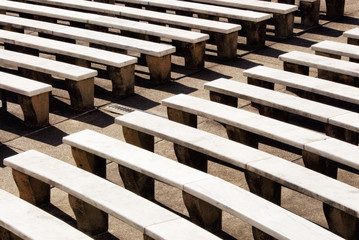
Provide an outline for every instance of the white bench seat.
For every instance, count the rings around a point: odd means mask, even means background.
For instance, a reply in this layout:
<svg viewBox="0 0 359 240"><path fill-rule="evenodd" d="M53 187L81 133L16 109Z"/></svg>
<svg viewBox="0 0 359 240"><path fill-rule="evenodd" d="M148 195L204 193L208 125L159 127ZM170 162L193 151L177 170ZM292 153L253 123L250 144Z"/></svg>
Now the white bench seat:
<svg viewBox="0 0 359 240"><path fill-rule="evenodd" d="M99 225L102 223L94 222L94 214L89 220L85 208L81 209L81 201L82 201L119 219L132 226L144 234L152 239L184 239L183 232L198 239L220 239L213 235L175 214L127 190L104 179L81 169L31 149L29 151L15 155L4 160L5 165L12 168L15 172L14 177L25 177L37 179L40 184L48 184L58 188L69 194L70 202L77 218L79 229L82 227L80 220L87 220L95 225ZM32 190L27 188L18 183L20 193ZM50 194L50 188L45 193ZM77 215L80 211L83 214ZM78 219L82 217L86 219ZM101 229L106 231L108 229ZM177 228L172 227L177 226Z"/></svg>
<svg viewBox="0 0 359 240"><path fill-rule="evenodd" d="M340 59L342 55L343 56L348 57L353 61L358 62L359 60L359 46L353 46L353 44L347 44L333 41L325 40L324 41L311 45L311 49L315 51L316 54L324 56L334 57Z"/></svg>
<svg viewBox="0 0 359 240"><path fill-rule="evenodd" d="M0 92L0 97L2 101L2 106L3 110L6 110L6 95L4 91L12 92L17 94L20 106L23 110L24 116L24 122L26 126L33 127L42 127L48 125L49 121L49 95L52 90L52 86L48 84L43 83L4 72L0 72L0 91L3 91L2 95Z"/></svg>
<svg viewBox="0 0 359 240"><path fill-rule="evenodd" d="M170 45L161 44L143 40L90 30L51 23L1 14L0 17L0 25L9 28L13 28L38 32L39 35L46 35L46 37L65 38L73 41L78 40L85 41L96 45L100 48L108 49L111 51L131 51L143 54L145 54L151 80L157 83L165 82L170 80L171 68L171 56L176 50L176 48Z"/></svg>
<svg viewBox="0 0 359 240"><path fill-rule="evenodd" d="M343 36L347 38L347 42L350 44L359 45L359 28L354 28L344 32L343 35Z"/></svg>
<svg viewBox="0 0 359 240"><path fill-rule="evenodd" d="M133 4L141 5L150 8L159 8L171 10L187 12L191 14L195 13L207 15L217 17L221 17L228 18L232 22L240 24L242 26L242 30L247 39L247 46L260 47L265 46L266 22L273 16L270 14L257 12L253 11L229 8L190 2L184 1L164 0L166 1L158 0L122 0L118 2L134 5Z"/></svg>
<svg viewBox="0 0 359 240"><path fill-rule="evenodd" d="M280 55L279 58L284 64L284 70L300 73L306 75L308 75L310 67L318 69L318 77L321 78L343 83L355 86L359 86L358 78L359 76L359 64L357 63L350 62L317 55L298 51L293 51Z"/></svg>
<svg viewBox="0 0 359 240"><path fill-rule="evenodd" d="M287 113L291 113L321 122L326 126L325 130L329 136L335 137L344 140L346 139L342 135L342 131L336 131L332 129L332 125L344 130L354 131L352 139L348 139L348 141L352 140L354 144L358 144L359 125L355 126L355 124L359 123L359 114L357 113L310 100L271 90L236 81L225 79L222 78L205 84L205 89L209 90L210 92L232 97L236 100L238 98L250 101L263 106L259 108L260 113L266 116L275 117L270 110L274 108L285 114L281 116L281 120L287 121Z"/></svg>
<svg viewBox="0 0 359 240"><path fill-rule="evenodd" d="M35 49L44 52L55 54L57 60L60 60L86 67L91 67L91 62L103 64L107 66L107 70L112 83L112 87L113 91L116 96L127 96L134 93L135 78L134 71L134 66L137 62L137 58L121 54L69 43L25 34L18 33L10 31L0 30L0 41L10 45L15 47L15 50L18 50L17 46L23 47L26 49L19 49L25 53L28 48ZM9 45L5 45L6 49Z"/></svg>
<svg viewBox="0 0 359 240"><path fill-rule="evenodd" d="M48 239L57 240L72 240L76 239L81 240L88 240L92 239L64 222L31 204L1 189L0 190L0 226L15 235L25 240L50 240Z"/></svg>
<svg viewBox="0 0 359 240"><path fill-rule="evenodd" d="M193 2L197 2L219 6L229 7L239 9L249 10L267 13L273 14L275 29L275 35L279 37L288 37L292 36L293 32L294 20L294 14L298 9L297 5L291 4L287 4L274 2L262 1L244 1L222 0L209 0L211 1L203 0L190 0Z"/></svg>
<svg viewBox="0 0 359 240"><path fill-rule="evenodd" d="M41 1L31 0L31 2L35 2L43 4L65 7L78 10L95 12L98 13L102 13L127 18L136 19L144 21L157 22L163 24L168 24L176 26L187 27L202 30L216 34L216 39L218 56L223 59L229 59L237 56L237 51L238 31L242 29L240 25L222 22L190 17L171 14L128 7L116 5L111 5L104 3L79 0L75 1L69 0L62 1L54 0Z"/></svg>
<svg viewBox="0 0 359 240"><path fill-rule="evenodd" d="M97 71L90 69L48 59L2 49L0 51L0 61L8 67L21 68L24 76L29 75L31 79L47 82L51 81L51 75L64 78L67 86L71 102L71 107L77 110L84 110L93 108L94 104L94 77L97 76Z"/></svg>
<svg viewBox="0 0 359 240"><path fill-rule="evenodd" d="M240 188L222 180L155 154L115 139L90 130L85 130L68 136L63 139L64 143L70 144L72 147L93 155L112 161L155 179L174 186L206 202L232 214L244 220L250 224L266 232L270 235L278 239L287 238L293 239L307 237L309 238L325 236L324 229L317 229L319 233L315 233L310 230L304 231L298 229L305 228L312 229L311 223L305 227L308 222L295 216L276 206L247 192ZM175 138L179 135L193 141L188 141L188 145L194 142L200 143L193 148L209 148L206 143L210 143L212 147L216 146L217 141L228 150L223 152L230 154L228 149L234 150L241 146L237 143L224 139L211 138L210 134L198 131L189 127L172 122L166 119L143 113L138 112L134 112L119 118L118 121L129 119L137 119L147 123L154 128L162 126L165 133L172 130L175 131L171 138ZM270 158L270 156L244 146L242 150L252 155L251 150L256 151L258 155L257 160L264 156ZM236 162L238 155L232 154L233 161ZM234 149L224 144L228 142ZM247 164L239 163L242 167ZM294 223L294 230L290 225ZM271 218L267 219L268 214L270 214ZM190 131L195 130L195 135ZM293 219L286 218L290 215ZM336 237L330 234L329 237Z"/></svg>
<svg viewBox="0 0 359 240"><path fill-rule="evenodd" d="M157 25L153 24L134 21L112 17L94 14L68 10L52 7L42 6L34 4L29 4L25 3L2 0L0 2L0 9L6 11L11 11L45 17L53 19L65 20L68 21L103 28L111 28L118 29L125 32L127 31L132 33L155 37L158 38L165 38L181 42L184 46L181 50L188 51L184 53L185 59L186 66L192 68L203 68L204 62L205 41L209 39L209 35L201 33Z"/></svg>

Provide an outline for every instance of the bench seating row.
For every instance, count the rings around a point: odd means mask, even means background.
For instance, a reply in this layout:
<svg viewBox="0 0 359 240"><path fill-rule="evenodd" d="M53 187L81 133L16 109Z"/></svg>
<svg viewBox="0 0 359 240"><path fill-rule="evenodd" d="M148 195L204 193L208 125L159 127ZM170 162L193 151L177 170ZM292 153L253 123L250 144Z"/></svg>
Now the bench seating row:
<svg viewBox="0 0 359 240"><path fill-rule="evenodd" d="M103 3L79 0L73 1L68 0L64 1L53 0L47 1L42 1L28 0L28 2L34 2L59 7L59 6L81 11L84 11L98 13L130 19L135 19L143 21L147 21L153 23L168 24L172 27L174 26L184 28L188 28L197 29L210 34L210 37L214 37L217 47L217 53L219 58L224 59L231 59L236 57L237 53L238 31L242 29L240 25L191 17L177 15L153 11L122 6L116 5L111 5Z"/></svg>
<svg viewBox="0 0 359 240"><path fill-rule="evenodd" d="M79 28L57 24L7 15L0 15L0 24L3 28L15 31L22 31L27 30L37 32L39 36L57 39L62 41L76 43L76 40L88 42L91 46L115 52L127 53L127 51L131 51L145 55L146 62L148 67L151 81L157 84L169 81L171 76L171 55L176 51L175 47L168 45L151 42L117 35Z"/></svg>
<svg viewBox="0 0 359 240"><path fill-rule="evenodd" d="M107 231L108 225L108 214L109 214L125 222L143 233L145 239L210 239L217 240L219 238L170 211L158 205L100 177L69 164L36 151L30 149L29 151L15 155L4 160L5 165L12 168L14 179L18 187L21 198L35 205L45 204L50 202L50 185L66 192L69 196L69 202L75 214L77 222L77 226L79 230L91 235L95 235ZM66 228L62 228L60 224L57 229L68 235ZM8 209L10 213L0 217L9 218L14 210ZM45 229L53 231L52 227ZM73 239L83 239L81 238L70 238ZM46 239L56 239L50 237ZM22 229L26 226L20 226Z"/></svg>
<svg viewBox="0 0 359 240"><path fill-rule="evenodd" d="M109 28L120 30L122 34L127 33L138 38L144 38L150 40L159 41L159 39L164 38L171 40L173 45L177 45L178 41L181 48L176 51L184 55L185 61L185 66L194 69L203 68L204 64L205 41L209 39L209 35L192 31L190 31L140 22L95 14L76 11L67 10L59 8L44 6L13 1L1 0L0 3L0 10L7 12L12 12L19 13L24 17L39 17L48 22L56 22L56 20L62 20L69 21L70 24L85 28L85 26L94 30L108 32Z"/></svg>

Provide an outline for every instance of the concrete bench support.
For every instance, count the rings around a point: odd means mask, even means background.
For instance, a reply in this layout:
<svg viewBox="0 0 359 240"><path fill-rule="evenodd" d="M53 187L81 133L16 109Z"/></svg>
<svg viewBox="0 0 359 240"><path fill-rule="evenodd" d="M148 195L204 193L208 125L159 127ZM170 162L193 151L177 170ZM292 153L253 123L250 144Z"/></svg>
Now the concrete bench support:
<svg viewBox="0 0 359 240"><path fill-rule="evenodd" d="M71 103L71 107L76 110L84 111L85 110L92 109L94 105L94 78L93 77L80 81L75 81L67 79L65 79L65 83L67 87L69 94Z"/></svg>
<svg viewBox="0 0 359 240"><path fill-rule="evenodd" d="M229 19L229 22L236 23L234 24L239 24L243 27L241 32L246 38L246 44L248 47L255 48L259 48L265 46L266 30L267 21L256 22L252 22L233 19Z"/></svg>
<svg viewBox="0 0 359 240"><path fill-rule="evenodd" d="M185 60L185 67L191 69L202 69L204 66L204 61L205 45L205 41L201 41L203 42L193 43L189 43L181 42L181 49L182 49Z"/></svg>
<svg viewBox="0 0 359 240"><path fill-rule="evenodd" d="M294 12L290 12L292 13L284 14L273 14L273 16L275 27L275 36L279 38L288 38L292 36L293 35L294 19Z"/></svg>
<svg viewBox="0 0 359 240"><path fill-rule="evenodd" d="M147 55L145 56L147 65L149 69L150 79L156 84L160 84L169 81L171 78L171 55L167 55L159 57Z"/></svg>
<svg viewBox="0 0 359 240"><path fill-rule="evenodd" d="M344 15L345 4L345 0L326 0L326 8L327 8L326 12L327 16L332 18L343 17Z"/></svg>
<svg viewBox="0 0 359 240"><path fill-rule="evenodd" d="M224 60L236 58L237 54L238 36L238 32L234 32L227 34L215 33L215 41L217 45L217 53L219 58Z"/></svg>
<svg viewBox="0 0 359 240"><path fill-rule="evenodd" d="M320 0L310 1L305 1L301 0L300 3L299 7L301 14L301 23L306 26L312 26L317 25L319 24L320 6Z"/></svg>
<svg viewBox="0 0 359 240"><path fill-rule="evenodd" d="M49 122L49 92L45 93L44 93L31 97L20 95L18 95L18 100L24 114L24 121L26 126L33 127L41 127L47 125Z"/></svg>

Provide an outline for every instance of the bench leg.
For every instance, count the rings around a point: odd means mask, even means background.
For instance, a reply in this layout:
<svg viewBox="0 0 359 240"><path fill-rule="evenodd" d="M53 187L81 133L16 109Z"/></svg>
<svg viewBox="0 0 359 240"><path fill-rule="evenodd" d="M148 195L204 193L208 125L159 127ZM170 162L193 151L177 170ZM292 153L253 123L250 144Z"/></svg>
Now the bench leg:
<svg viewBox="0 0 359 240"><path fill-rule="evenodd" d="M287 71L304 75L309 75L309 67L296 64L285 62L283 62L283 68L286 72Z"/></svg>
<svg viewBox="0 0 359 240"><path fill-rule="evenodd" d="M12 233L6 229L2 227L0 227L0 239L3 240L21 240L23 239L19 237Z"/></svg>
<svg viewBox="0 0 359 240"><path fill-rule="evenodd" d="M305 25L306 26L312 26L317 25L319 24L320 6L320 0L316 0L318 1L312 2L300 1L299 10L300 8L301 18L301 24Z"/></svg>
<svg viewBox="0 0 359 240"><path fill-rule="evenodd" d="M258 135L255 134L242 129L237 128L229 125L226 126L227 134L229 139L246 145L254 148L258 149L259 142L259 138Z"/></svg>
<svg viewBox="0 0 359 240"><path fill-rule="evenodd" d="M7 110L7 102L6 95L6 91L4 91L0 89L0 100L2 103L2 107L0 107L0 115L2 112L6 112Z"/></svg>
<svg viewBox="0 0 359 240"><path fill-rule="evenodd" d="M185 67L189 69L200 69L204 68L204 64L205 46L205 41L201 41L203 42L193 43L186 43L182 42L181 47L184 56L185 62Z"/></svg>
<svg viewBox="0 0 359 240"><path fill-rule="evenodd" d="M124 184L126 189L127 189L150 200L155 200L154 185L154 179L123 166L119 166L119 171ZM154 137L150 135L140 132L123 126L123 134L125 139L127 143L131 144L153 152L154 150Z"/></svg>
<svg viewBox="0 0 359 240"><path fill-rule="evenodd" d="M249 187L250 192L251 192L267 200L271 201L271 202L280 206L281 204L281 185L275 182L261 176L257 174L246 170L245 173L246 180ZM255 240L256 239L274 239L274 238L260 230L254 227L252 227L252 232Z"/></svg>
<svg viewBox="0 0 359 240"><path fill-rule="evenodd" d="M18 70L18 71L23 77L32 79L36 81L42 82L47 84L52 85L52 78L51 74L48 74L31 70L19 67Z"/></svg>
<svg viewBox="0 0 359 240"><path fill-rule="evenodd" d="M237 108L238 106L238 98L223 94L211 91L210 92L210 99L211 101L227 105L233 107Z"/></svg>
<svg viewBox="0 0 359 240"><path fill-rule="evenodd" d="M77 228L81 231L87 234L92 235L96 235L108 231L108 214L85 202L79 199L78 199L71 195L68 196L70 205L75 215L77 223Z"/></svg>
<svg viewBox="0 0 359 240"><path fill-rule="evenodd" d="M232 59L237 57L238 34L238 31L227 34L215 33L215 39L217 47L217 53L219 58L222 59Z"/></svg>
<svg viewBox="0 0 359 240"><path fill-rule="evenodd" d="M339 55L327 53L319 51L315 51L315 53L316 55L328 57L336 59L341 59L341 56Z"/></svg>
<svg viewBox="0 0 359 240"><path fill-rule="evenodd" d="M302 150L302 156L305 167L335 179L337 178L338 169L337 164L330 160L322 157L316 154L309 152L305 150Z"/></svg>
<svg viewBox="0 0 359 240"><path fill-rule="evenodd" d="M71 107L76 110L83 111L94 108L94 79L93 77L88 79L79 81L74 81L67 79L65 79L65 83L67 87L69 94L71 103Z"/></svg>
<svg viewBox="0 0 359 240"><path fill-rule="evenodd" d="M246 21L242 21L231 19L229 19L230 22L242 25L242 31L240 32L243 32L246 38L246 45L251 48L260 48L264 46L265 46L266 30L267 21L264 21L255 23Z"/></svg>
<svg viewBox="0 0 359 240"><path fill-rule="evenodd" d="M74 39L67 38L58 36L54 36L54 35L41 32L38 32L38 36L41 37L55 40L71 43L76 44L76 40Z"/></svg>
<svg viewBox="0 0 359 240"><path fill-rule="evenodd" d="M72 154L77 166L78 167L96 175L103 178L106 178L106 159L100 157L82 150L75 147L71 147Z"/></svg>
<svg viewBox="0 0 359 240"><path fill-rule="evenodd" d="M261 115L276 119L284 122L288 122L289 118L289 113L285 111L282 111L278 109L271 107L258 104L258 110L260 114Z"/></svg>
<svg viewBox="0 0 359 240"><path fill-rule="evenodd" d="M18 95L18 100L24 114L24 121L26 126L33 127L41 127L45 126L49 124L49 92L47 92L31 97L24 96L22 95Z"/></svg>
<svg viewBox="0 0 359 240"><path fill-rule="evenodd" d="M190 216L191 221L196 224L202 227L211 232L216 232L221 230L222 224L222 210L206 202L183 191L182 193L185 205L187 209Z"/></svg>
<svg viewBox="0 0 359 240"><path fill-rule="evenodd" d="M292 13L284 14L273 14L274 23L275 27L275 36L279 38L288 38L292 36L293 35L294 19L294 12L290 12Z"/></svg>
<svg viewBox="0 0 359 240"><path fill-rule="evenodd" d="M345 141L355 145L357 145L359 144L358 139L359 134L356 132L348 130L343 128L328 124L326 124L325 129L326 134L329 136Z"/></svg>
<svg viewBox="0 0 359 240"><path fill-rule="evenodd" d="M295 4L295 0L278 0L278 3L293 4L291 5Z"/></svg>
<svg viewBox="0 0 359 240"><path fill-rule="evenodd" d="M147 55L145 55L146 59L146 63L149 69L150 79L153 83L158 84L159 84L170 81L171 77L171 55L161 56L163 57L158 57Z"/></svg>
<svg viewBox="0 0 359 240"><path fill-rule="evenodd" d="M343 17L344 15L345 4L345 0L326 0L326 3L327 11L326 15L331 18Z"/></svg>
<svg viewBox="0 0 359 240"><path fill-rule="evenodd" d="M359 45L359 39L349 38L348 36L347 42L348 44Z"/></svg>
<svg viewBox="0 0 359 240"><path fill-rule="evenodd" d="M274 90L274 83L269 82L257 79L251 77L247 77L247 83L252 85L262 87L267 89ZM256 108L259 109L259 104L252 102L251 101L251 106Z"/></svg>
<svg viewBox="0 0 359 240"><path fill-rule="evenodd" d="M358 81L359 79L352 76L332 72L320 69L318 69L318 78L326 79L332 81L348 85L356 87L359 87L359 83Z"/></svg>
<svg viewBox="0 0 359 240"><path fill-rule="evenodd" d="M359 223L358 218L340 210L329 205L324 203L323 206L324 213L326 217L330 231L331 231L340 236L346 239L359 239Z"/></svg>
<svg viewBox="0 0 359 240"><path fill-rule="evenodd" d="M75 65L87 68L91 68L91 62L87 60L81 58L77 58L65 55L57 54L55 54L57 62L58 61L59 61Z"/></svg>
<svg viewBox="0 0 359 240"><path fill-rule="evenodd" d="M4 48L7 50L15 51L17 52L24 53L35 56L39 56L39 50L31 48L20 46L9 43L4 43Z"/></svg>
<svg viewBox="0 0 359 240"><path fill-rule="evenodd" d="M17 171L13 169L12 172L14 179L19 191L20 198L27 201L28 202L37 206L39 206L45 204L50 203L50 185L47 184L39 180L29 176L21 172Z"/></svg>
<svg viewBox="0 0 359 240"><path fill-rule="evenodd" d="M112 82L112 91L115 95L120 97L127 96L128 96L134 93L135 79L135 66L136 65L133 64L126 66L120 68L111 66L107 66L107 70L109 75L109 77Z"/></svg>

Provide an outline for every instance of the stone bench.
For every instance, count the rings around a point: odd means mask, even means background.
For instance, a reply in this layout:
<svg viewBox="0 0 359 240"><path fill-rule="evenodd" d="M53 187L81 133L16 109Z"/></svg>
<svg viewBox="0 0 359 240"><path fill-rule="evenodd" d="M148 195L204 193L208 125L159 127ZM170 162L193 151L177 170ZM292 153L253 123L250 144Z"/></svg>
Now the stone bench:
<svg viewBox="0 0 359 240"><path fill-rule="evenodd" d="M238 98L250 101L259 109L260 114L278 119L279 120L288 122L289 113L319 122L323 124L327 135L342 140L358 145L359 129L359 113L357 113L321 103L295 96L240 82L226 79L219 79L206 84L205 85L205 89L209 90L212 95L224 95L224 98L233 98L232 102L235 104Z"/></svg>
<svg viewBox="0 0 359 240"><path fill-rule="evenodd" d="M229 138L253 147L258 148L258 144L263 138L272 140L300 150L302 151L303 160L306 166L336 179L338 167L357 173L359 169L359 165L357 159L359 156L359 150L357 146L348 143L305 128L290 124L241 109L232 107L234 104L230 101L234 98L227 98L222 95L211 95L211 101L180 94L161 101L171 111L176 111L176 116L170 119L178 119L186 117L187 119L196 118L196 116L201 116L221 123L226 126L227 133ZM226 103L221 104L217 102Z"/></svg>
<svg viewBox="0 0 359 240"><path fill-rule="evenodd" d="M134 93L135 77L134 73L135 63L137 62L137 58L121 54L88 47L64 42L15 32L3 30L0 30L0 42L5 42L5 49L13 50L25 53L31 52L35 55L39 55L39 52L43 52L55 54L57 60L89 68L91 68L91 62L105 65L110 79L112 83L112 90L115 95L121 97L130 95Z"/></svg>
<svg viewBox="0 0 359 240"><path fill-rule="evenodd" d="M73 65L66 63L60 62L45 58L30 55L11 51L2 49L0 49L0 60L2 67L11 68L18 68L20 72L23 76L40 82L51 83L51 76L58 77L65 79L65 83L70 97L71 105L72 109L83 111L94 107L94 77L97 76L97 71L90 69Z"/></svg>
<svg viewBox="0 0 359 240"><path fill-rule="evenodd" d="M117 5L111 5L104 3L79 0L67 0L63 1L57 0L48 0L44 1L38 0L31 0L31 2L37 2L43 4L58 6L84 11L107 14L120 17L140 20L144 21L155 22L163 24L169 24L172 26L176 26L188 28L198 29L211 34L215 37L215 41L217 45L217 53L219 58L224 59L231 59L237 57L237 50L238 32L242 26L234 24L197 18L171 14L128 7Z"/></svg>
<svg viewBox="0 0 359 240"><path fill-rule="evenodd" d="M338 59L341 59L342 56L347 57L349 57L349 60L353 62L359 62L359 46L353 46L353 44L348 44L337 42L326 40L315 44L311 46L311 49L314 50L317 55L326 56Z"/></svg>
<svg viewBox="0 0 359 240"><path fill-rule="evenodd" d="M314 68L318 70L318 78L322 78L354 86L359 86L359 80L358 82L359 72L359 64L357 63L350 62L317 55L298 51L291 51L293 52L286 53L279 56L279 60L283 61L284 70L302 74L305 75L309 75L309 67Z"/></svg>
<svg viewBox="0 0 359 240"><path fill-rule="evenodd" d="M2 240L18 239L29 240L37 239L38 240L72 240L76 239L81 240L91 240L91 238L52 215L29 203L1 189L0 190L0 235Z"/></svg>
<svg viewBox="0 0 359 240"><path fill-rule="evenodd" d="M353 28L353 29L346 31L343 33L343 36L347 38L347 42L350 44L357 45L359 45L359 28Z"/></svg>
<svg viewBox="0 0 359 240"><path fill-rule="evenodd" d="M235 216L262 230L277 239L300 239L307 238L336 237L323 229L299 217L232 184L210 175L132 145L127 144L121 141L90 130L85 130L65 137L62 141L72 146L72 152L78 165L85 166L93 166L97 164L97 167L85 168L92 172L101 172L107 160L120 164L120 171L123 181L128 184L131 190L152 199L154 198L154 187L153 179L172 185L182 190L185 204L194 222L214 231L221 228L221 210L226 211ZM193 135L190 127L178 124L163 118L139 112L134 112L117 119L116 121L139 118L138 120L150 125L154 128L162 126L164 131L169 132L173 130L173 138L179 135L185 137L189 145L194 141L199 143L198 149L209 145L216 148L217 138L214 142L207 133L198 131ZM129 127L125 131L130 143L146 148L153 151L154 143L153 137L134 131ZM226 149L225 154L231 155L233 163L238 155L230 153L241 145L223 138L218 140L218 144ZM257 155L257 160L262 158L265 154L258 151L253 156ZM249 147L244 146L240 150L251 151ZM241 162L240 166L245 167L246 163ZM135 183L133 179L141 179ZM203 141L197 141L193 139L200 139ZM189 128L190 133L186 134ZM249 163L248 159L244 160Z"/></svg>
<svg viewBox="0 0 359 240"><path fill-rule="evenodd" d="M0 3L0 10L14 12L22 14L42 17L47 22L55 22L57 19L69 21L72 25L76 25L82 27L88 27L94 30L104 31L107 32L109 28L121 30L121 34L126 33L126 32L139 38L151 39L158 42L161 38L171 39L173 44L180 43L181 48L179 53L183 53L185 60L185 66L189 68L197 69L205 67L204 66L205 41L209 39L209 35L192 31L185 30L168 27L147 23L134 21L112 17L82 12L67 10L59 8L43 6L18 2L1 0Z"/></svg>
<svg viewBox="0 0 359 240"><path fill-rule="evenodd" d="M246 42L248 46L255 47L263 47L265 44L266 26L267 20L273 16L271 14L261 13L252 11L222 7L214 6L203 4L184 1L166 0L121 0L118 2L129 4L132 6L134 4L145 6L148 9L156 9L160 11L168 9L174 10L178 13L184 13L183 14L192 16L193 13L196 13L202 17L219 20L217 19L220 17L228 18L230 22L236 23L242 25L242 32L246 38Z"/></svg>
<svg viewBox="0 0 359 240"><path fill-rule="evenodd" d="M23 111L24 117L24 122L26 126L33 127L41 127L45 126L49 124L49 95L52 90L52 86L47 84L43 83L4 72L0 72L0 98L2 103L0 107L3 111L7 111L6 96L6 92L12 92L17 94L18 101Z"/></svg>
<svg viewBox="0 0 359 240"><path fill-rule="evenodd" d="M127 53L127 51L131 51L146 55L145 57L151 81L157 84L165 82L170 80L171 68L171 54L176 51L175 47L168 45L151 42L117 35L90 30L50 23L29 19L0 14L0 25L11 30L26 30L38 32L38 35L74 43L78 40L88 42L92 46L115 52Z"/></svg>
<svg viewBox="0 0 359 240"><path fill-rule="evenodd" d="M282 38L287 38L293 35L294 18L294 14L298 9L297 5L291 4L286 4L273 2L261 1L244 1L222 0L192 0L190 1L214 5L234 8L248 10L273 14L274 23L275 29L275 36Z"/></svg>
<svg viewBox="0 0 359 240"><path fill-rule="evenodd" d="M78 229L90 235L95 235L104 232L108 230L108 214L132 226L143 233L145 239L184 239L183 232L196 239L220 239L215 236L168 210L100 177L59 160L33 150L28 151L4 159L4 164L13 169L13 175L19 189L20 197L36 205L45 204L50 202L50 185L60 189L69 194L69 201L76 217Z"/></svg>

